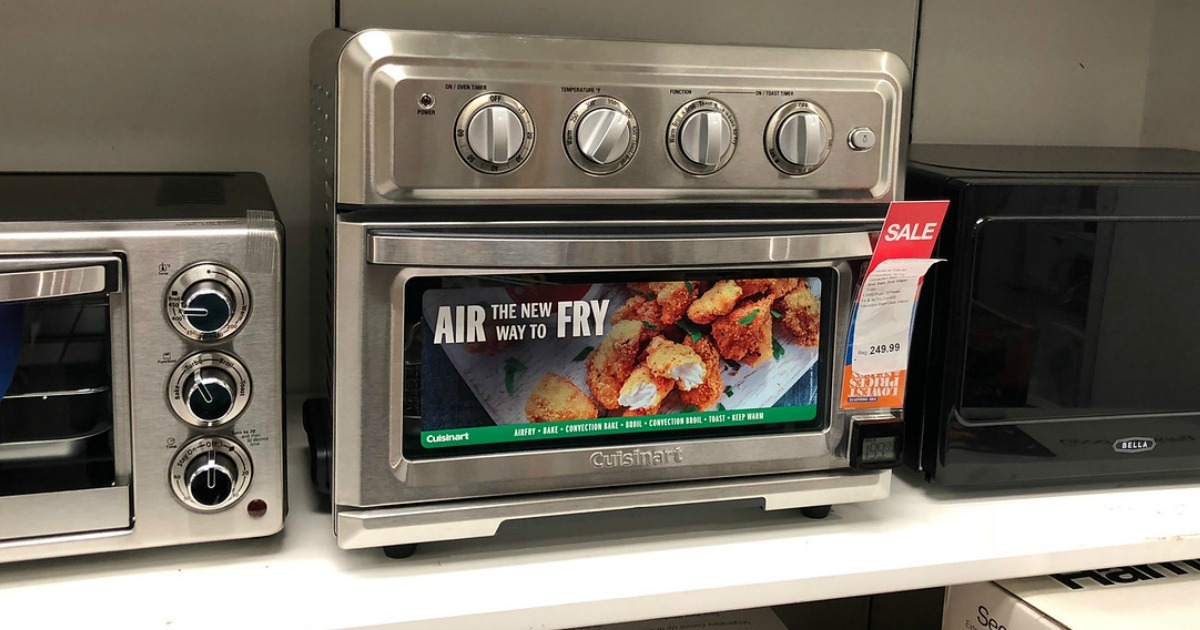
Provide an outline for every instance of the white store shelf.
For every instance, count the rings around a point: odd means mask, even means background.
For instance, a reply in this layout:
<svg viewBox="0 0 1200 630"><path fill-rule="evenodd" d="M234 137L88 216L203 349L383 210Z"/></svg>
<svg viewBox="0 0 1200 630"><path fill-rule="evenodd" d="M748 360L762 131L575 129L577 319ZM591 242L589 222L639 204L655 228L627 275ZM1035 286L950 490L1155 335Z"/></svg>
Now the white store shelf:
<svg viewBox="0 0 1200 630"><path fill-rule="evenodd" d="M1189 485L1074 487L1041 493L972 495L935 494L898 479L887 501L838 507L825 521L809 521L796 514L765 513L754 508L688 507L522 523L503 529L498 538L423 545L410 560L389 560L378 550L339 551L332 537L330 516L318 512L308 482L303 433L294 422L290 455L291 511L283 534L267 539L0 565L0 627L334 628L339 627L504 628L555 628L842 597L1096 567L1200 557L1200 487Z"/></svg>

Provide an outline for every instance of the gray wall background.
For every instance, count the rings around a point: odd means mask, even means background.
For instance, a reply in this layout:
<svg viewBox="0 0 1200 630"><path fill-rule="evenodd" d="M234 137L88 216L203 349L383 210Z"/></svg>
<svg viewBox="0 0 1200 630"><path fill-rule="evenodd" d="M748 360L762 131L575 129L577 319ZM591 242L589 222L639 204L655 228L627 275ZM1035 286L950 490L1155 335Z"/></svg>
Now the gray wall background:
<svg viewBox="0 0 1200 630"><path fill-rule="evenodd" d="M1200 96L1200 41L1192 32L1200 20L1200 3L1182 0L923 0L921 40L916 39L917 0L744 0L612 0L602 3L559 0L440 0L342 0L342 25L479 31L691 42L888 49L911 62L917 50L913 137L918 142L988 142L1181 147L1200 150L1200 122L1194 111ZM59 0L41 3L4 2L0 15L0 171L252 170L265 173L287 227L289 391L313 391L310 366L315 359L310 304L318 283L309 272L315 226L308 210L307 46L316 33L335 24L333 0L108 0Z"/></svg>

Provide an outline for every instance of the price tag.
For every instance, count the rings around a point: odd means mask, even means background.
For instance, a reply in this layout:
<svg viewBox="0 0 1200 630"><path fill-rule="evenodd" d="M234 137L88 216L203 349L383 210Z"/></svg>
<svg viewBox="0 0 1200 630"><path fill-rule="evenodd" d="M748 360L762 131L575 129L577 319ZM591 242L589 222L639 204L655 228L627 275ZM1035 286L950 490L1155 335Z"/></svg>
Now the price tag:
<svg viewBox="0 0 1200 630"><path fill-rule="evenodd" d="M936 202L896 202L891 205L856 304L845 361L842 388L842 407L846 409L897 408L903 405L912 321L921 281L924 275L937 260L930 257L949 202Z"/></svg>

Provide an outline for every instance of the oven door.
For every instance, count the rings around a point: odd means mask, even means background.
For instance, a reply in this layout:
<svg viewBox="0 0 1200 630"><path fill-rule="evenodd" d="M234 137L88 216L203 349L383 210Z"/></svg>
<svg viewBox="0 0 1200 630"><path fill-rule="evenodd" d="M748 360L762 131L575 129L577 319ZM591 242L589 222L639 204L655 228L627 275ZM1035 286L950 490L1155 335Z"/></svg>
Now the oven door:
<svg viewBox="0 0 1200 630"><path fill-rule="evenodd" d="M121 259L114 256L59 256L0 257L0 506L0 542L54 535L120 529L131 527L129 411L127 399L125 314Z"/></svg>
<svg viewBox="0 0 1200 630"><path fill-rule="evenodd" d="M855 268L871 255L871 233L879 224L797 224L597 223L414 225L338 223L335 338L335 502L360 507L606 486L847 468L846 418L837 408Z"/></svg>

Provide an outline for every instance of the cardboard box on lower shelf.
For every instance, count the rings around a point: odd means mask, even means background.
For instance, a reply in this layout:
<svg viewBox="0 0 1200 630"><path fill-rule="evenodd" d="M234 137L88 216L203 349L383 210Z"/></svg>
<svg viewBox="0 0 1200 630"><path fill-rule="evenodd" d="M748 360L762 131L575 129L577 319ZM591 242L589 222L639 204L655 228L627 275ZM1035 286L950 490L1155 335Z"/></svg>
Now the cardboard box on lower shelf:
<svg viewBox="0 0 1200 630"><path fill-rule="evenodd" d="M1200 560L1178 561L1077 571L1046 576L955 586L948 588L943 615L942 630L1127 630L1131 628L1195 628L1200 610Z"/></svg>

